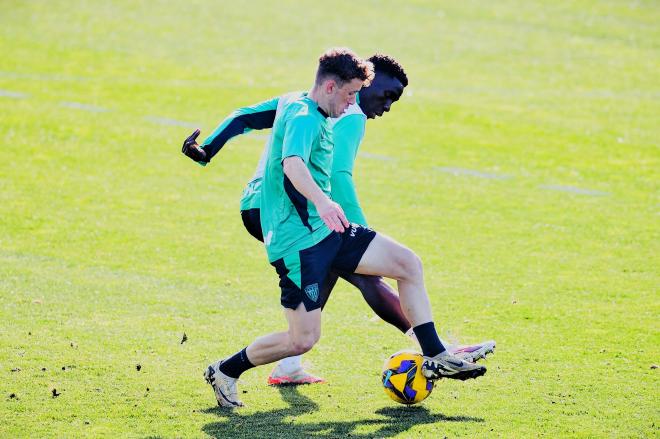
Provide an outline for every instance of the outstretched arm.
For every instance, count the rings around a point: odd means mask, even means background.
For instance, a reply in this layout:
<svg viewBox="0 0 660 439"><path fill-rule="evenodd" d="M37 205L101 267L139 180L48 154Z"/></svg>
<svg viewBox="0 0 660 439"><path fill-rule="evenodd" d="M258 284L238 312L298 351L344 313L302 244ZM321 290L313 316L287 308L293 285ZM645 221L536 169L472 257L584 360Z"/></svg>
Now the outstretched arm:
<svg viewBox="0 0 660 439"><path fill-rule="evenodd" d="M237 135L244 134L254 129L258 130L272 128L276 113L279 98L275 98L255 105L238 109L228 116L201 145L197 144L196 139L199 134L199 130L195 130L195 132L185 140L181 151L188 157L202 165L206 165L229 140Z"/></svg>

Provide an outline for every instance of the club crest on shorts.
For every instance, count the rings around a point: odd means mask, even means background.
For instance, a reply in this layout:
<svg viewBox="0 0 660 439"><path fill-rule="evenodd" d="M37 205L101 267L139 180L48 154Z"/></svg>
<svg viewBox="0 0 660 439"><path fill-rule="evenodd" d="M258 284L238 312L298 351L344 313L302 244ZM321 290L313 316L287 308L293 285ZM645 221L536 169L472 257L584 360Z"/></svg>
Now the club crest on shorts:
<svg viewBox="0 0 660 439"><path fill-rule="evenodd" d="M318 283L315 283L310 285L304 287L305 294L314 302L318 301L319 293Z"/></svg>

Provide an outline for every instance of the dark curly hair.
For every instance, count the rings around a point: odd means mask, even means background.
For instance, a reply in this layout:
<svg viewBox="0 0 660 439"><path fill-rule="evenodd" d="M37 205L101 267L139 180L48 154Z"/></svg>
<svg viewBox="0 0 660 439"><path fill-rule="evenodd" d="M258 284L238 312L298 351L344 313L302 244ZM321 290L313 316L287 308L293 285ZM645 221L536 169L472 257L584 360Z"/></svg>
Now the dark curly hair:
<svg viewBox="0 0 660 439"><path fill-rule="evenodd" d="M382 54L375 54L366 60L370 62L374 65L374 70L385 73L399 80L405 88L408 84L408 78L402 66L393 57Z"/></svg>
<svg viewBox="0 0 660 439"><path fill-rule="evenodd" d="M374 76L374 67L372 63L359 57L352 51L346 48L333 48L328 50L319 57L319 64L316 76L316 84L321 84L321 82L329 77L333 77L338 83L340 87L354 79L358 79L364 81L364 87L368 86L371 82Z"/></svg>

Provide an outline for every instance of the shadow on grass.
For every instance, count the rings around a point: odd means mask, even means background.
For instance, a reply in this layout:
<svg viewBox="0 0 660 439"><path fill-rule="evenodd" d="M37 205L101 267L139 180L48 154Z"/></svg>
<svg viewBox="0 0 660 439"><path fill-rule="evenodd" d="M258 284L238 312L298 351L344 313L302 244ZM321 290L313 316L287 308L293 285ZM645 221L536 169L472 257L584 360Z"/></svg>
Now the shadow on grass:
<svg viewBox="0 0 660 439"><path fill-rule="evenodd" d="M225 419L220 422L209 423L202 428L205 433L216 438L248 437L253 438L275 438L284 437L293 439L314 437L323 438L332 438L345 437L358 438L391 437L406 431L416 425L440 422L485 422L482 418L462 416L453 417L430 413L428 409L422 406L382 408L376 411L382 418L335 422L294 423L294 417L319 411L319 407L315 402L300 393L296 387L281 387L279 391L284 401L289 405L285 408L255 413L248 415L242 415L240 410L234 411L216 407L204 410L205 413L213 413ZM354 430L360 426L371 426L369 434L362 434ZM323 418L323 413L319 412L319 418Z"/></svg>

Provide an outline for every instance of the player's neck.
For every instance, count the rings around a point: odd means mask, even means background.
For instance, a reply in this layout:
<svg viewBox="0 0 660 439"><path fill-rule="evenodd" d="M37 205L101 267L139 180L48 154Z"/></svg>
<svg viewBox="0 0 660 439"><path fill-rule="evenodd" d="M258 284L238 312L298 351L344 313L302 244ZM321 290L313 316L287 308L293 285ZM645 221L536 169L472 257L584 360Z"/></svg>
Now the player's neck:
<svg viewBox="0 0 660 439"><path fill-rule="evenodd" d="M329 114L329 103L323 99L321 91L315 85L309 93L308 97L317 104L317 106L327 114Z"/></svg>

